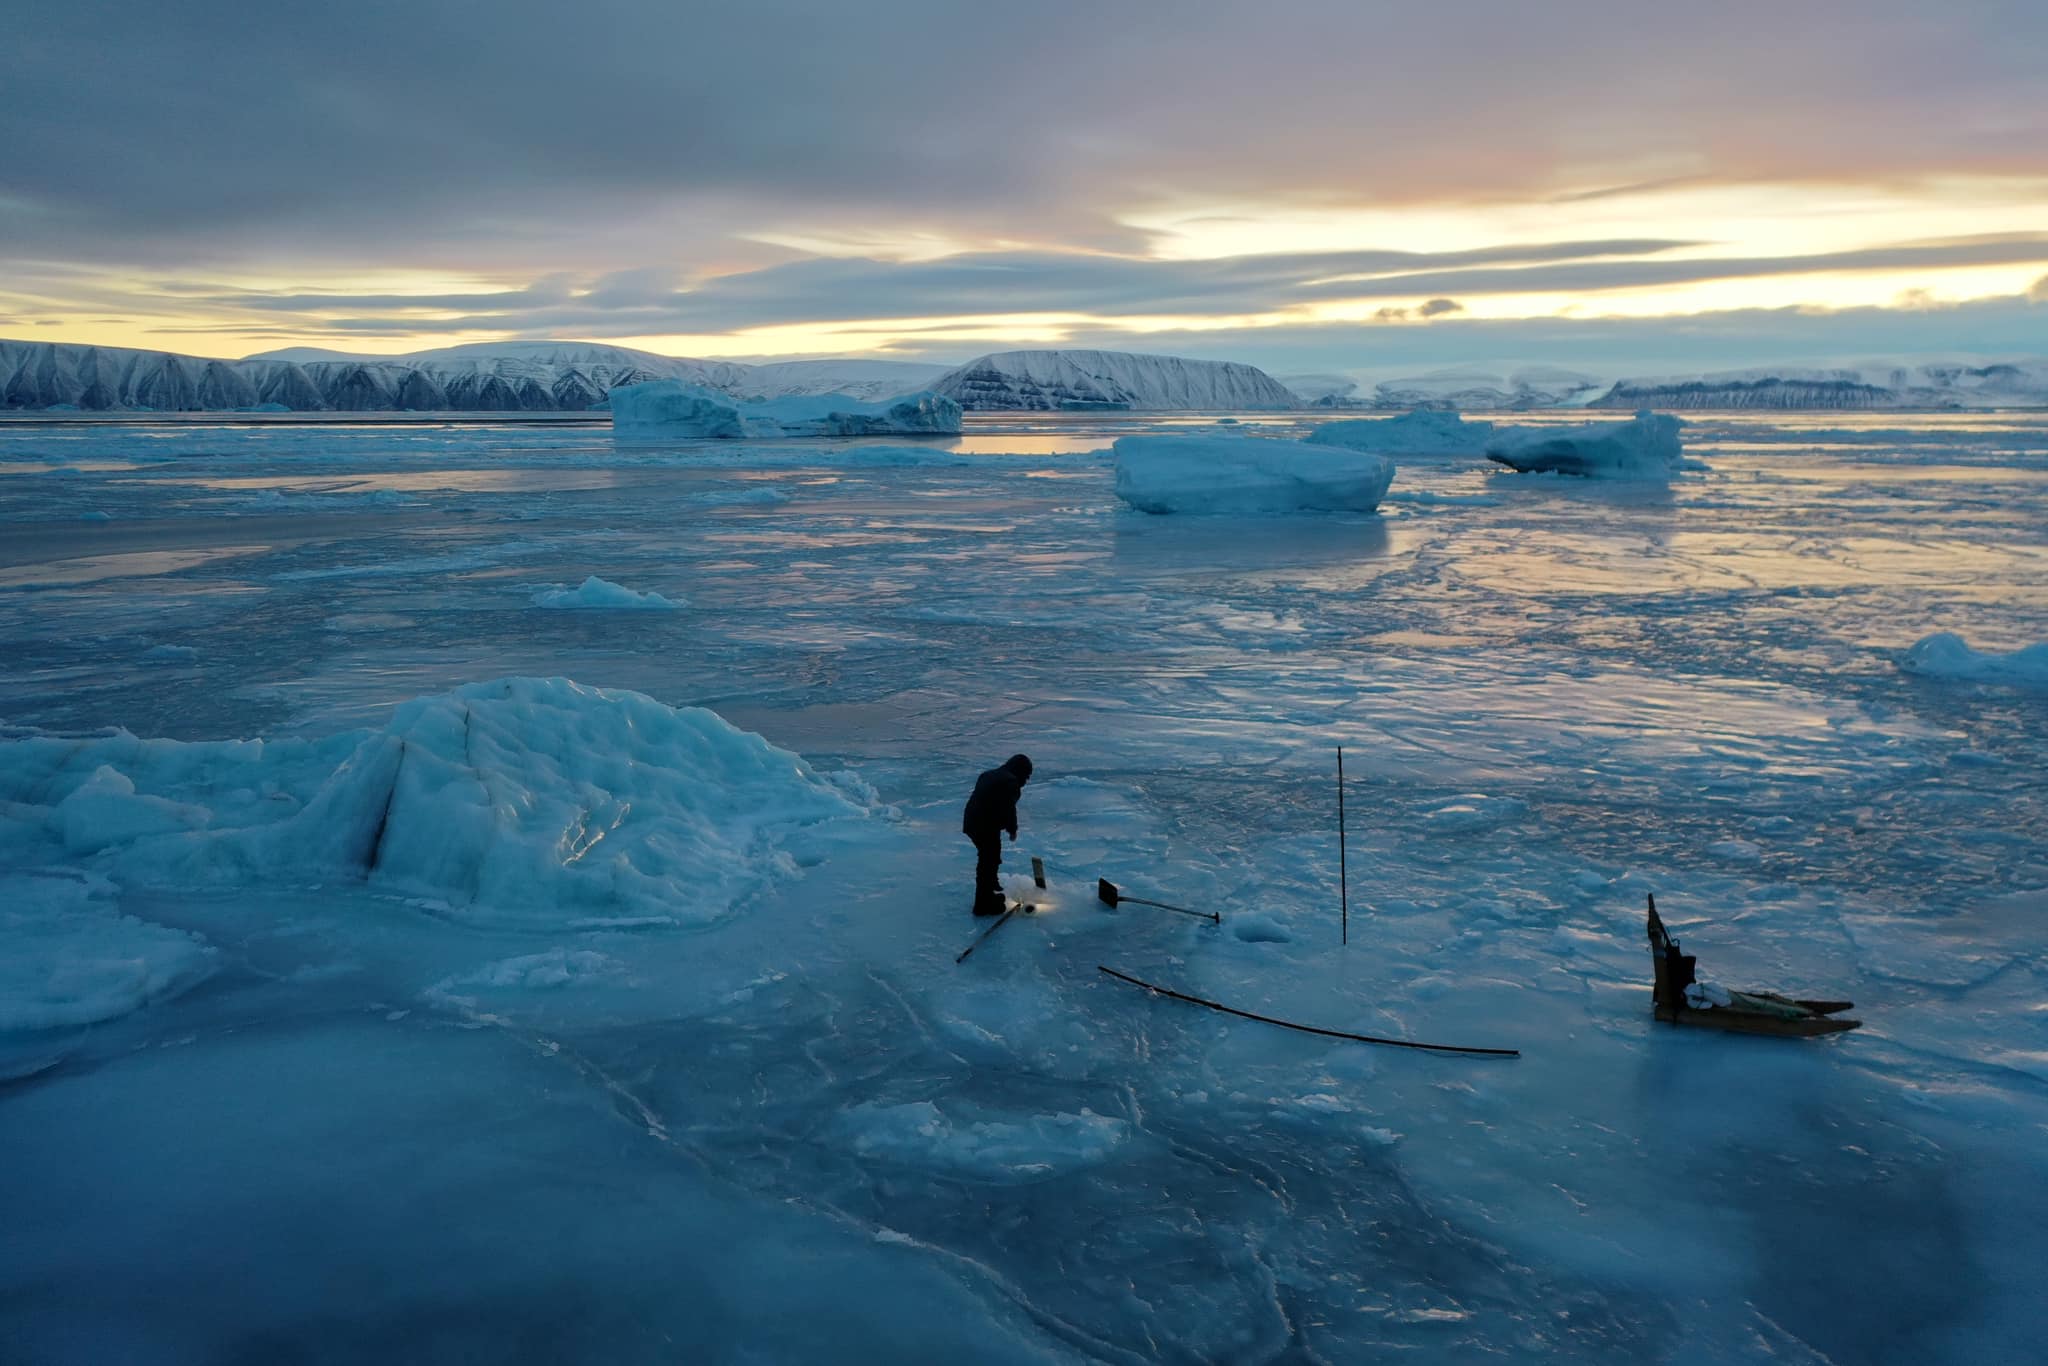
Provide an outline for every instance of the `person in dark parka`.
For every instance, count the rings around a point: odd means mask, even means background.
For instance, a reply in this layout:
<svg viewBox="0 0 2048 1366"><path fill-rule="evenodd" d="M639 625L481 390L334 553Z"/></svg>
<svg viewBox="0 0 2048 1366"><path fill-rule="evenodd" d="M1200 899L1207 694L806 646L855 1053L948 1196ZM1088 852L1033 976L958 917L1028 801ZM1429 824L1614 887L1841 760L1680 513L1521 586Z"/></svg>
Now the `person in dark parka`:
<svg viewBox="0 0 2048 1366"><path fill-rule="evenodd" d="M1001 765L980 774L963 813L963 832L973 841L977 853L975 915L999 915L1006 909L1007 902L998 874L1001 858L1001 837L1005 832L1013 841L1017 834L1017 804L1022 788L1032 775L1033 765L1027 756L1017 753Z"/></svg>

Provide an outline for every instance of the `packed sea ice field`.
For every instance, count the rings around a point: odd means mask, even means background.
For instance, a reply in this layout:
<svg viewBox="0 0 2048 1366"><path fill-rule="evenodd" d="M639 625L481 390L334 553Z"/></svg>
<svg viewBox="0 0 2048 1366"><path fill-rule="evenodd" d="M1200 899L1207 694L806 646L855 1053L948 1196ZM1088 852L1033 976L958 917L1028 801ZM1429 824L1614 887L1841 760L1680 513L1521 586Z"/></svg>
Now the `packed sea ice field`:
<svg viewBox="0 0 2048 1366"><path fill-rule="evenodd" d="M951 440L617 445L604 426L4 422L0 443L0 1358L9 1362L1112 1361L2038 1362L2048 1331L2048 677L2048 414L1693 418L1686 471L1668 484L1515 474L1475 458L1404 458L1378 513L1150 517L1118 502L1104 448L1119 434L1216 431L1214 416L975 419ZM1854 999L1863 1029L1822 1041L1741 1038L1652 1021L1645 893L1716 981ZM1008 873L1041 856L1051 886L970 958L971 854L958 814L976 772L1021 749L1037 763ZM1096 969L1334 1030L1522 1050L1517 1060L1431 1055L1296 1034L1149 995ZM1341 943L1336 755L1347 769L1349 943ZM1223 922L1097 901L1097 877ZM1308 423L1244 414L1232 430L1296 433Z"/></svg>

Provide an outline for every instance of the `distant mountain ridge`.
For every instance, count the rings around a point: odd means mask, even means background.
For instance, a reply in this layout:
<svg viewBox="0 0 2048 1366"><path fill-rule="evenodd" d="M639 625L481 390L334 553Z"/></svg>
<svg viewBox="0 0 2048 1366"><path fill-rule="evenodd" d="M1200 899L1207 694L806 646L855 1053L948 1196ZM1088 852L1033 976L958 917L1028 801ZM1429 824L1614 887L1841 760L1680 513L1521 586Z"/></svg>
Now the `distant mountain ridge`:
<svg viewBox="0 0 2048 1366"><path fill-rule="evenodd" d="M965 410L1051 411L1098 410L1283 410L1302 406L1299 397L1265 372L1249 365L1120 352L1076 349L1015 351L985 355L949 371L931 382L932 390L956 401Z"/></svg>
<svg viewBox="0 0 2048 1366"><path fill-rule="evenodd" d="M86 411L225 411L271 409L299 411L582 411L601 407L611 387L657 379L677 379L738 398L845 392L869 401L915 389L942 371L939 365L857 359L748 364L672 357L596 343L560 342L481 343L396 356L361 356L297 347L238 360L208 359L155 351L36 342L0 341L0 409L73 408Z"/></svg>
<svg viewBox="0 0 2048 1366"><path fill-rule="evenodd" d="M1686 377L1622 379L1590 406L1613 408L1757 410L2031 407L2048 405L2048 359L2035 358L1986 364L1949 363L1887 364L1837 369L1769 368Z"/></svg>
<svg viewBox="0 0 2048 1366"><path fill-rule="evenodd" d="M1608 380L1547 365L1501 373L1461 367L1382 381L1367 396L1342 375L1290 375L1291 386L1250 365L1098 350L1054 349L993 353L950 369L934 364L851 358L753 364L675 357L590 341L479 342L397 356L367 356L310 348L289 348L234 361L133 349L0 339L0 410L163 411L585 411L602 408L610 388L670 378L743 400L841 392L870 402L930 387L973 411L1252 411L1325 407L1372 410L1586 408L1692 410L1878 410L2048 406L2048 359L2034 357L1995 361L1882 361L1837 368L1773 367L1695 375Z"/></svg>

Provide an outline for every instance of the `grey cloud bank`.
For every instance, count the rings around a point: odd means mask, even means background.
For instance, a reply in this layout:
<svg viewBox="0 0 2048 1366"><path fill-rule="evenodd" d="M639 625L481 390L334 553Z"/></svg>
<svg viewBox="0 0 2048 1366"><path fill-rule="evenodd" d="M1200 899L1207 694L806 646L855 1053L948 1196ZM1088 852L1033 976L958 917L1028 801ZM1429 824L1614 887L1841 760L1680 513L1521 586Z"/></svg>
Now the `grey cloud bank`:
<svg viewBox="0 0 2048 1366"><path fill-rule="evenodd" d="M1933 13L1902 0L1875 0L1850 14L1737 0L1700 13L1590 0L1558 9L1495 0L1443 10L1311 0L1265 7L1143 6L761 3L722 7L512 0L494 7L370 0L338 12L237 4L80 0L19 6L0 102L10 153L0 172L0 302L22 331L64 316L162 320L158 335L228 333L306 340L474 333L616 337L729 333L778 324L1032 313L1228 317L1349 298L1389 300L1389 317L1441 315L1486 292L1580 292L1817 270L1914 269L2041 259L2048 247L2020 236L1703 263L1680 237L1496 245L1473 251L1280 253L1191 262L1153 259L1135 211L1249 202L1303 207L1589 201L1619 186L2048 173L2048 111L2037 82L2048 61L2048 17L2038 5L1968 0ZM796 244L913 238L978 248L922 263L816 255ZM319 285L404 271L530 283L423 295ZM1284 363L1285 331L1212 335L1235 355ZM1080 328L1066 342L1133 338ZM314 282L255 291L249 279Z"/></svg>

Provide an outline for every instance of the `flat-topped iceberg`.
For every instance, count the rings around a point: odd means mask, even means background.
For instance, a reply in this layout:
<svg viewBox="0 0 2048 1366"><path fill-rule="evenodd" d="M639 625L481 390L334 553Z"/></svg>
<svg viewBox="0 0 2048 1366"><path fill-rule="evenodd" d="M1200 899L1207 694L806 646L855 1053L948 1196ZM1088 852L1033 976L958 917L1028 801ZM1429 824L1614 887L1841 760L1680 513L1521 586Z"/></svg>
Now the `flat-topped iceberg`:
<svg viewBox="0 0 2048 1366"><path fill-rule="evenodd" d="M1175 435L1123 437L1114 443L1115 492L1129 506L1153 514L1253 514L1304 511L1374 511L1386 493L1396 469L1391 461L1374 454L1302 442L1238 436Z"/></svg>
<svg viewBox="0 0 2048 1366"><path fill-rule="evenodd" d="M1324 424L1311 431L1307 439L1312 443L1386 455L1479 455L1494 432L1492 422L1463 420L1456 411L1416 410L1393 418L1357 419Z"/></svg>
<svg viewBox="0 0 2048 1366"><path fill-rule="evenodd" d="M926 391L872 403L841 393L742 399L676 380L656 380L622 386L609 391L614 430L618 435L651 439L754 439L960 433L962 407L952 399Z"/></svg>
<svg viewBox="0 0 2048 1366"><path fill-rule="evenodd" d="M1521 472L1550 472L1588 477L1668 479L1681 465L1680 419L1644 410L1627 421L1591 423L1567 427L1506 429L1496 434L1484 447L1487 458Z"/></svg>

